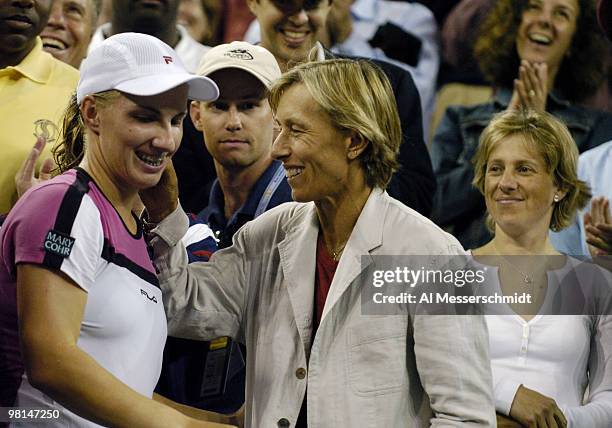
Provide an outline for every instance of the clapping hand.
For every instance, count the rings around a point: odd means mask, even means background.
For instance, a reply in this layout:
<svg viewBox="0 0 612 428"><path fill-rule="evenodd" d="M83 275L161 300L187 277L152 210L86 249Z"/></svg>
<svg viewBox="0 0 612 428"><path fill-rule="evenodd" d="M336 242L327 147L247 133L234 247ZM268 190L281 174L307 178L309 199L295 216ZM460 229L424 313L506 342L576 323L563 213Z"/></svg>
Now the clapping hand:
<svg viewBox="0 0 612 428"><path fill-rule="evenodd" d="M548 71L546 63L533 63L523 60L519 68L519 78L514 80L514 88L511 100L508 108L513 109L529 109L541 112L545 111L548 92Z"/></svg>
<svg viewBox="0 0 612 428"><path fill-rule="evenodd" d="M586 235L586 240L588 244L590 253L593 257L598 256L612 255L612 216L610 212L609 200L604 197L596 197L592 199L590 212L584 215L584 223Z"/></svg>
<svg viewBox="0 0 612 428"><path fill-rule="evenodd" d="M51 178L51 172L56 165L50 157L44 160L38 172L38 177L36 177L35 170L35 166L38 159L44 148L46 141L43 137L38 137L28 156L21 165L15 176L15 183L18 197L20 197L30 188L40 182L47 180Z"/></svg>

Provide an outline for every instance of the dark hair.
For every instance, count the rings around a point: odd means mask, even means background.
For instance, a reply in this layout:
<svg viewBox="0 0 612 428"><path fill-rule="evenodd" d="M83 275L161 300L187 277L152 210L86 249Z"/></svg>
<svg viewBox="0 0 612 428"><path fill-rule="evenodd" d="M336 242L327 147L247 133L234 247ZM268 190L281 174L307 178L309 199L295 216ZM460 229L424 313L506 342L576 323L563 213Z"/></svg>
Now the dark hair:
<svg viewBox="0 0 612 428"><path fill-rule="evenodd" d="M570 49L571 54L562 61L554 85L571 101L579 101L593 94L606 76L605 59L607 50L605 39L597 23L594 0L577 0L579 5L579 14L577 18L576 29ZM516 48L516 39L523 12L530 0L498 0L495 6L482 25L474 49L474 54L485 77L495 86L512 88L513 82L517 75L520 61Z"/></svg>
<svg viewBox="0 0 612 428"><path fill-rule="evenodd" d="M85 137L85 132L78 105L75 92L71 97L68 105L64 113L62 124L62 138L59 144L53 148L52 153L57 166L54 172L58 173L62 173L77 166L82 160L84 155Z"/></svg>

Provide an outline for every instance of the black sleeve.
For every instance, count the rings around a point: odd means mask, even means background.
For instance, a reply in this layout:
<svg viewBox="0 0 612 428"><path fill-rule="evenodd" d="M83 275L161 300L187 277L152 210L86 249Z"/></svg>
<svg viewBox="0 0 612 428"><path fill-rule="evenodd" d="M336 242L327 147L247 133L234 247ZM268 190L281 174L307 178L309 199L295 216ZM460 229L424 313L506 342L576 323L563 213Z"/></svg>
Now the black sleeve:
<svg viewBox="0 0 612 428"><path fill-rule="evenodd" d="M375 34L368 42L373 48L379 48L384 52L387 57L401 62L414 67L418 65L422 45L422 41L415 35L406 31L400 27L387 21L384 25L379 26Z"/></svg>
<svg viewBox="0 0 612 428"><path fill-rule="evenodd" d="M173 158L173 163L177 175L179 187L179 198L182 206L185 211L195 213L199 212L207 206L209 193L211 188L211 183L216 177L213 158L206 149L202 133L195 128L189 115L187 115L183 124L184 130L181 145Z"/></svg>
<svg viewBox="0 0 612 428"><path fill-rule="evenodd" d="M402 141L398 157L400 168L393 176L387 190L390 195L427 217L431 215L434 194L436 189L436 183L429 154L423 138L421 105L418 91L409 72L392 64L383 61L373 60L385 73L389 79L395 95L402 128Z"/></svg>

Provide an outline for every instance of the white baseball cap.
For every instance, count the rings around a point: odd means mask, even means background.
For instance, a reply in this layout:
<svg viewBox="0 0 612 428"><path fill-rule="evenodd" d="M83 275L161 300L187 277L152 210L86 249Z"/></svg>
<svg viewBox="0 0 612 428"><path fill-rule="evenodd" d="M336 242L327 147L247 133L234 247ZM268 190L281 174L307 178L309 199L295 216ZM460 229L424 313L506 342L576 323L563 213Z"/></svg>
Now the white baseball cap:
<svg viewBox="0 0 612 428"><path fill-rule="evenodd" d="M131 95L148 96L160 94L185 83L189 86L188 97L195 100L206 101L211 101L217 98L219 94L218 87L211 79L191 74L187 71L174 50L164 42L150 35L129 32L114 35L106 39L85 58L80 67L80 77L77 89L77 101L79 105L86 95L93 94L109 90L117 90Z"/></svg>
<svg viewBox="0 0 612 428"><path fill-rule="evenodd" d="M281 76L281 71L273 54L263 47L240 41L235 41L228 44L224 44L214 47L203 56L200 62L198 69L197 74L203 76L207 76L218 70L229 68L235 68L243 70L251 74L261 81L267 89L271 86L273 82Z"/></svg>

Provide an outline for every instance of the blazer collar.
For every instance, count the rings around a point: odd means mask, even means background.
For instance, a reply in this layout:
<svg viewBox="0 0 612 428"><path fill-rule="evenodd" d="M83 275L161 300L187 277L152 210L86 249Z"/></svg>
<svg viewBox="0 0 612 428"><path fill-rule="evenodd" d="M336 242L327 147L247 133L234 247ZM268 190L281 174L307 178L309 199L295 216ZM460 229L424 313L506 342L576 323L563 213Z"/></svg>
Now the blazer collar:
<svg viewBox="0 0 612 428"><path fill-rule="evenodd" d="M322 325L326 316L353 282L373 261L371 252L380 247L383 243L384 220L388 209L388 202L385 191L379 188L373 189L364 206L353 229L342 255L328 294L323 312L321 323Z"/></svg>
<svg viewBox="0 0 612 428"><path fill-rule="evenodd" d="M286 236L278 245L281 267L283 271L292 308L297 328L305 350L307 358L312 343L313 307L313 292L315 280L316 248L319 224L314 202L297 205L288 222L282 226Z"/></svg>
<svg viewBox="0 0 612 428"><path fill-rule="evenodd" d="M315 206L313 202L297 206L293 215L283 227L286 236L278 245L281 268L284 274L297 328L307 353L311 347L313 318L313 295L316 265L316 247L319 230L319 222ZM386 193L382 189L374 188L368 198L345 247L331 285L322 316L321 326L328 314L357 276L372 263L371 252L382 245L384 225L388 204Z"/></svg>

